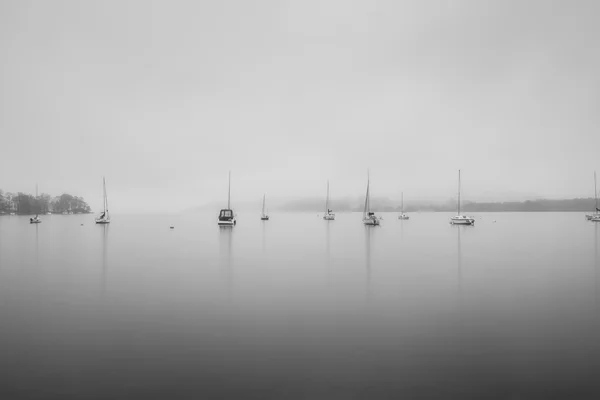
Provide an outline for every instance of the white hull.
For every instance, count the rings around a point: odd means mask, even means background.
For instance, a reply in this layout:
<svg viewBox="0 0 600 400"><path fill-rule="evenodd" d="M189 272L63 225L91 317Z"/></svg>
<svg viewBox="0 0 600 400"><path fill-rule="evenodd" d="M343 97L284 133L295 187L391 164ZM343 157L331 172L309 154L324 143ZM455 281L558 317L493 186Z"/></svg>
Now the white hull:
<svg viewBox="0 0 600 400"><path fill-rule="evenodd" d="M475 220L472 218L464 216L456 216L451 218L450 223L456 225L474 225Z"/></svg>
<svg viewBox="0 0 600 400"><path fill-rule="evenodd" d="M110 219L95 219L95 223L98 224L106 224L110 223Z"/></svg>
<svg viewBox="0 0 600 400"><path fill-rule="evenodd" d="M591 220L595 218L600 217L600 214L588 214L585 216L587 220Z"/></svg>
<svg viewBox="0 0 600 400"><path fill-rule="evenodd" d="M409 218L409 216L405 214L402 214L398 216L398 219L403 220L408 220Z"/></svg>
<svg viewBox="0 0 600 400"><path fill-rule="evenodd" d="M323 217L324 220L335 220L335 214L331 213L329 214L325 214Z"/></svg>
<svg viewBox="0 0 600 400"><path fill-rule="evenodd" d="M43 222L40 220L42 219L37 218L39 219L34 218L30 218L30 223L34 224L39 223Z"/></svg>
<svg viewBox="0 0 600 400"><path fill-rule="evenodd" d="M236 224L236 220L234 218L233 220L227 221L218 221L218 225L221 226L234 226Z"/></svg>
<svg viewBox="0 0 600 400"><path fill-rule="evenodd" d="M265 221L268 220L269 220L269 216L267 215L263 215L262 217L261 215L261 220Z"/></svg>
<svg viewBox="0 0 600 400"><path fill-rule="evenodd" d="M595 222L600 222L600 215L599 215L592 217L590 220L590 221Z"/></svg>

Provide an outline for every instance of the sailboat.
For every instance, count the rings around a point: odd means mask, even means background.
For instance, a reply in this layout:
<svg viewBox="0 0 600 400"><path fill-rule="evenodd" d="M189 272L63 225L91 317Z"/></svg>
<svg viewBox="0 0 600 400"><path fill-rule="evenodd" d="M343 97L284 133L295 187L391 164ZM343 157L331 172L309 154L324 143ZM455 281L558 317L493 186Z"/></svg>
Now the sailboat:
<svg viewBox="0 0 600 400"><path fill-rule="evenodd" d="M263 203L262 207L261 220L269 220L269 218L268 214L265 213L265 200L266 194L264 194L263 197Z"/></svg>
<svg viewBox="0 0 600 400"><path fill-rule="evenodd" d="M398 219L403 220L408 220L409 218L409 216L408 215L404 213L403 204L403 193L402 191L401 198L401 213L398 217Z"/></svg>
<svg viewBox="0 0 600 400"><path fill-rule="evenodd" d="M37 212L35 217L31 217L30 219L30 223L32 224L37 223L35 224L40 223L42 222L40 218L39 217L39 213L38 190L38 186L36 183L36 210Z"/></svg>
<svg viewBox="0 0 600 400"><path fill-rule="evenodd" d="M595 212L592 214L587 214L585 219L589 220L600 221L600 210L598 207L597 189L596 180L596 171L594 171L594 184L595 204Z"/></svg>
<svg viewBox="0 0 600 400"><path fill-rule="evenodd" d="M335 220L335 215L329 207L329 181L327 181L327 193L326 202L325 213L323 217L324 220Z"/></svg>
<svg viewBox="0 0 600 400"><path fill-rule="evenodd" d="M106 224L110 223L110 219L107 202L107 194L106 189L105 178L103 177L103 212L99 217L94 220L98 224Z"/></svg>
<svg viewBox="0 0 600 400"><path fill-rule="evenodd" d="M453 217L452 216L450 222L451 224L474 225L475 220L474 219L474 218L463 215L460 214L460 183L461 185L460 176L460 170L458 170L458 194L457 211L457 215Z"/></svg>
<svg viewBox="0 0 600 400"><path fill-rule="evenodd" d="M228 199L227 209L221 209L218 218L218 225L223 226L232 226L236 225L236 221L234 211L230 208L231 178L231 171L229 171L229 176Z"/></svg>
<svg viewBox="0 0 600 400"><path fill-rule="evenodd" d="M380 226L380 219L376 216L374 212L371 212L370 205L370 179L368 173L368 179L366 192L365 205L363 215L363 223L367 225Z"/></svg>

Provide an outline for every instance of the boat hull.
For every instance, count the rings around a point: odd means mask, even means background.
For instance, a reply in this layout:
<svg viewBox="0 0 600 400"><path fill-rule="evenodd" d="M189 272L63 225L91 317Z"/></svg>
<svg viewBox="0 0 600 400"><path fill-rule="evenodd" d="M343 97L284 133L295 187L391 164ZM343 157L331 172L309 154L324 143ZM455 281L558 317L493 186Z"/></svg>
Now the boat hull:
<svg viewBox="0 0 600 400"><path fill-rule="evenodd" d="M323 216L323 220L335 220L335 214L326 214Z"/></svg>
<svg viewBox="0 0 600 400"><path fill-rule="evenodd" d="M398 218L400 220L408 220L409 218L409 216L405 214L401 214L403 215L399 215Z"/></svg>
<svg viewBox="0 0 600 400"><path fill-rule="evenodd" d="M96 219L95 222L97 224L106 224L110 223L110 220L102 219Z"/></svg>
<svg viewBox="0 0 600 400"><path fill-rule="evenodd" d="M450 224L457 225L474 225L475 220L473 218L465 217L452 217L450 221Z"/></svg>
<svg viewBox="0 0 600 400"><path fill-rule="evenodd" d="M269 216L264 216L260 218L262 219L260 220L267 221L269 220Z"/></svg>
<svg viewBox="0 0 600 400"><path fill-rule="evenodd" d="M236 221L234 218L233 220L223 221L219 220L218 223L219 226L232 226L236 225Z"/></svg>

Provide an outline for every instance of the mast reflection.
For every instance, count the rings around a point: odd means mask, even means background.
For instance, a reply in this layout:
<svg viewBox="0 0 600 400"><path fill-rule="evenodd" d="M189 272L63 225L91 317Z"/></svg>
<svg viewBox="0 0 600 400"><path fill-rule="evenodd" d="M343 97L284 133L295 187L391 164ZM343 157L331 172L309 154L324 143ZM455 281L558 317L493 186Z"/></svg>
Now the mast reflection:
<svg viewBox="0 0 600 400"><path fill-rule="evenodd" d="M232 261L232 242L233 230L231 226L219 226L220 261L220 269L227 299L230 301L232 297L233 293L234 275Z"/></svg>
<svg viewBox="0 0 600 400"><path fill-rule="evenodd" d="M365 232L365 247L366 281L365 293L366 295L366 302L370 303L372 299L372 287L371 283L372 277L371 254L371 226L366 225L364 226Z"/></svg>
<svg viewBox="0 0 600 400"><path fill-rule="evenodd" d="M101 291L102 297L105 297L107 288L108 269L107 265L108 237L109 224L102 224L102 272Z"/></svg>

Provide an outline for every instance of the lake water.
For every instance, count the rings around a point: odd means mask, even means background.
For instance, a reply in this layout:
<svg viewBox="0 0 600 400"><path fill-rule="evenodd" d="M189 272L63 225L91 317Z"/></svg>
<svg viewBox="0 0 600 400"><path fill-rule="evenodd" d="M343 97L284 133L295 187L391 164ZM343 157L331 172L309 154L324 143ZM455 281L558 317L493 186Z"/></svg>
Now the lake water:
<svg viewBox="0 0 600 400"><path fill-rule="evenodd" d="M239 214L236 228L219 228L213 213L169 216L113 215L111 225L94 225L92 215L42 216L43 224L29 225L27 217L0 217L0 399L227 399L449 399L600 398L600 224L588 223L580 213L478 213L476 227L451 226L445 213L414 213L407 222L385 213L381 227L363 227L359 213L338 213L336 221L325 222L314 213L273 213L271 221L261 222L258 214Z"/></svg>

